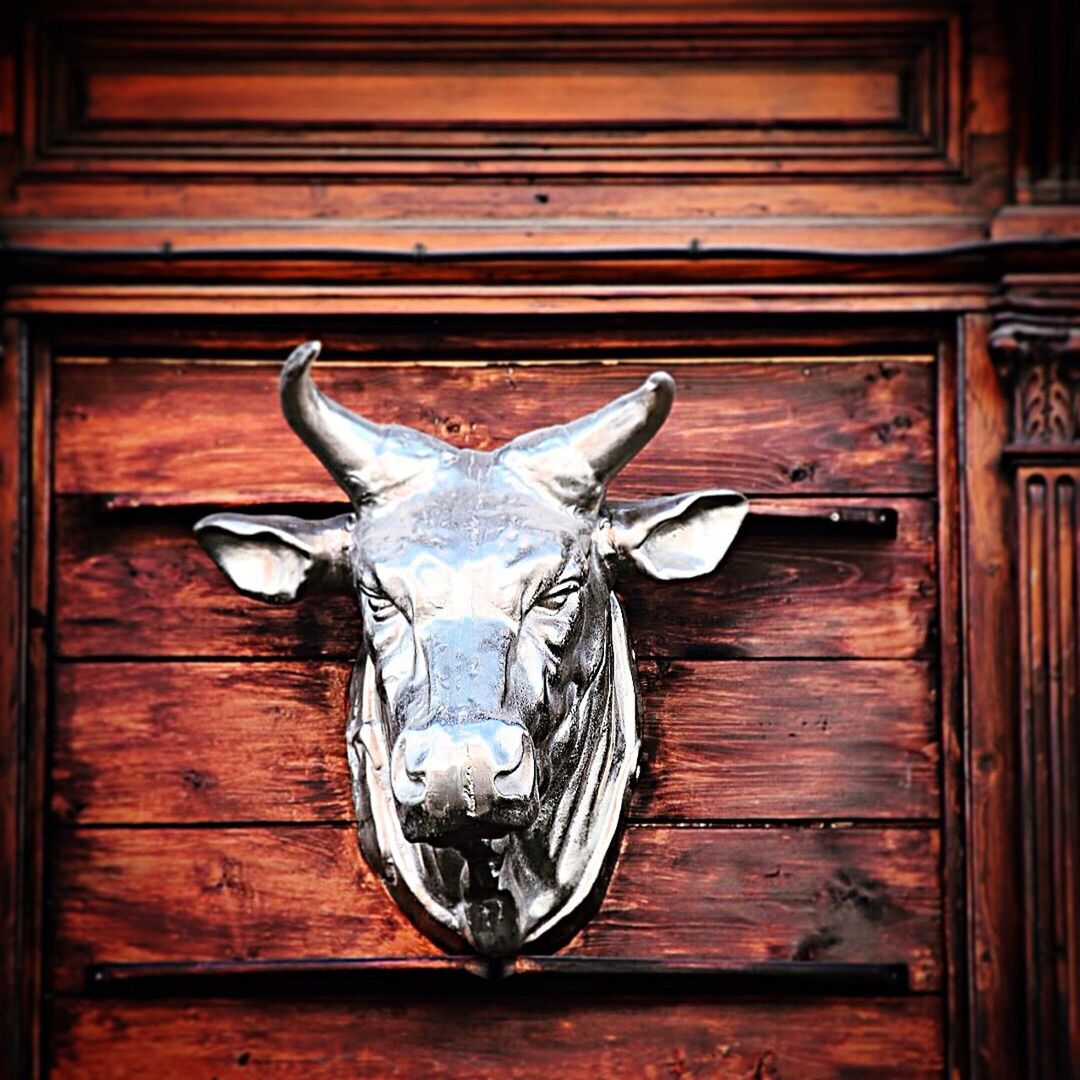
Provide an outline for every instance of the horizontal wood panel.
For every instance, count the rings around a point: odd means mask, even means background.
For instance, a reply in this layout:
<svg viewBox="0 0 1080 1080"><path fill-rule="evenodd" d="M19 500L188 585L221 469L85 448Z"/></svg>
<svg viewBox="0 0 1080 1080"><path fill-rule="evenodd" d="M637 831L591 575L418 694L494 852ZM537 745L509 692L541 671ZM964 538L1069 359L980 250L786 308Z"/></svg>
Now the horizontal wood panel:
<svg viewBox="0 0 1080 1080"><path fill-rule="evenodd" d="M631 826L602 910L565 951L580 956L690 958L735 966L784 959L908 963L913 987L930 990L940 985L940 893L937 831L928 829L708 829ZM66 829L56 832L51 872L54 885L56 938L53 968L58 988L75 991L84 985L86 964L165 961L436 955L438 949L409 924L362 861L351 826L194 829Z"/></svg>
<svg viewBox="0 0 1080 1080"><path fill-rule="evenodd" d="M744 491L790 493L928 492L934 490L933 364L890 362L677 363L671 367L679 388L673 412L658 436L612 486L612 497L642 498L665 492L721 485ZM255 364L64 363L58 367L56 401L56 491L69 494L121 493L146 502L210 502L220 498L282 501L341 497L341 492L282 419L277 387L280 363ZM457 445L488 451L526 431L585 413L640 385L664 360L651 363L517 366L318 365L318 384L342 403L377 420L415 427Z"/></svg>
<svg viewBox="0 0 1080 1080"><path fill-rule="evenodd" d="M923 663L898 661L763 661L747 663L721 661L644 664L644 763L632 810L641 817L741 819L830 818L935 818L939 815L938 746L936 695L932 671Z"/></svg>
<svg viewBox="0 0 1080 1080"><path fill-rule="evenodd" d="M686 125L698 127L744 121L789 124L902 124L903 94L898 66L855 69L834 64L772 64L762 60L741 63L637 61L572 63L447 60L292 65L277 72L230 58L194 71L158 66L89 70L85 85L84 122L90 125L141 125L153 128L174 125L314 125L437 129L443 126L549 127Z"/></svg>
<svg viewBox="0 0 1080 1080"><path fill-rule="evenodd" d="M640 656L797 656L909 658L930 655L936 593L933 504L922 500L893 499L900 521L897 539L804 533L740 536L717 574L691 581L663 584L628 574L623 585L633 639ZM56 643L62 656L353 656L359 643L358 615L353 599L314 597L283 609L238 596L196 542L191 530L194 514L92 513L84 500L59 499L56 517ZM869 505L865 500L843 500L842 505ZM793 510L808 505L792 500Z"/></svg>
<svg viewBox="0 0 1080 1080"><path fill-rule="evenodd" d="M593 1076L613 1080L667 1080L672 1076L831 1079L845 1075L912 1080L942 1076L944 1068L941 1004L934 996L894 1000L675 1000L643 996L603 998L580 994L520 1001L513 985L463 987L457 995L378 994L342 1001L91 1002L61 999L54 1006L52 1061L56 1078L125 1080L146 1077L149 1062L155 1077L239 1077L249 1074L332 1080L347 1074L413 1080L462 1080L494 1075L512 1080L548 1080L552 1077Z"/></svg>
<svg viewBox="0 0 1080 1080"><path fill-rule="evenodd" d="M136 663L62 664L57 669L52 758L53 812L68 822L162 823L351 820L353 815L343 736L349 664L285 663ZM644 760L631 812L637 817L737 819L845 818L935 818L939 812L935 694L928 665L903 661L763 662L700 662L644 665Z"/></svg>
<svg viewBox="0 0 1080 1080"><path fill-rule="evenodd" d="M949 107L964 60L947 11L882 10L873 22L841 16L825 24L803 6L748 18L717 9L691 28L661 4L635 26L624 11L596 19L569 10L557 27L529 27L477 10L471 27L450 27L446 10L362 27L340 24L319 37L287 30L276 17L260 11L245 25L229 26L201 11L173 12L182 29L55 19L41 29L32 80L43 114L35 164L47 171L203 174L226 167L266 174L332 172L364 176L590 175L595 180L610 176L901 173L914 175L949 172L964 119Z"/></svg>

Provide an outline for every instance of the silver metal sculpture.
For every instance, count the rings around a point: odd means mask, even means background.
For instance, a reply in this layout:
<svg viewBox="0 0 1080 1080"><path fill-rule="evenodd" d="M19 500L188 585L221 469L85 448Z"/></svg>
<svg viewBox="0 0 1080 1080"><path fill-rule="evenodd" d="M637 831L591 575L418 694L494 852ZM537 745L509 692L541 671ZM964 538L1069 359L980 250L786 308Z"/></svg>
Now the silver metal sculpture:
<svg viewBox="0 0 1080 1080"><path fill-rule="evenodd" d="M624 562L661 581L689 578L714 571L738 531L749 504L734 491L708 490L619 506L605 501L606 486L660 428L671 408L675 384L667 373L653 373L639 389L576 421L524 434L492 453L457 448L409 428L373 423L343 408L316 388L308 372L321 347L312 341L295 349L283 367L279 388L285 418L349 496L354 512L324 521L227 513L209 515L195 526L200 542L241 593L276 604L314 593L356 590L362 612L363 642L352 680L346 742L363 855L413 921L445 948L495 955L556 947L578 929L606 889L639 752L639 695L622 608L612 589L615 566Z"/></svg>

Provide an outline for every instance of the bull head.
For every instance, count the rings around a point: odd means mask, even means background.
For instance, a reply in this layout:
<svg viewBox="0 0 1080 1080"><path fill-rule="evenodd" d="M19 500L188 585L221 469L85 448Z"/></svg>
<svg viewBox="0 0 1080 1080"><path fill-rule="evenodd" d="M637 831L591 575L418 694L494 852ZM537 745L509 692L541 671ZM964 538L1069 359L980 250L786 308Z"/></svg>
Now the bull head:
<svg viewBox="0 0 1080 1080"><path fill-rule="evenodd" d="M604 501L607 485L659 430L671 407L675 383L665 372L652 374L641 387L582 419L520 436L493 453L459 449L409 428L373 424L324 396L309 374L321 346L313 341L294 350L280 374L281 405L289 423L349 496L353 512L324 521L227 513L210 515L195 526L201 544L242 594L282 604L316 592L356 590L362 615L362 646L351 684L346 740L363 855L410 917L443 947L497 954L554 947L575 931L605 890L638 757L639 697L623 613L613 590L614 569L622 562L660 580L691 578L715 570L748 511L745 498L728 490L709 490L621 506Z"/></svg>

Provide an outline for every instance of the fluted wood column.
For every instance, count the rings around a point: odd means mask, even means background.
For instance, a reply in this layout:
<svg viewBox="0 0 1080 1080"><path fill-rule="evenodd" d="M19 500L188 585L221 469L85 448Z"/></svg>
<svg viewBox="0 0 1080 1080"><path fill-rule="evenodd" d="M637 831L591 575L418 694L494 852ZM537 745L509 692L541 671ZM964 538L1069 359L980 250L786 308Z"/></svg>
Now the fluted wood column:
<svg viewBox="0 0 1080 1080"><path fill-rule="evenodd" d="M1023 995L1027 1025L1028 1076L1037 1077L1080 1077L1080 677L1078 673L1080 638L1080 311L999 319L990 344L1012 387L1012 438L1004 462L1015 471L1020 641L1019 738L1022 880L1025 915L1025 980Z"/></svg>

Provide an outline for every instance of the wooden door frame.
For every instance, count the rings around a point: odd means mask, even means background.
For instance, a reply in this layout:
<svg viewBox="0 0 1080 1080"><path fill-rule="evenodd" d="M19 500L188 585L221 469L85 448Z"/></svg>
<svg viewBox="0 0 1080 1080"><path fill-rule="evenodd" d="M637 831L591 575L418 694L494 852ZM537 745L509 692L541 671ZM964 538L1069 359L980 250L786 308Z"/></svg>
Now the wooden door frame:
<svg viewBox="0 0 1080 1080"><path fill-rule="evenodd" d="M926 296L913 301L910 288L859 299L849 290L822 287L810 298L804 289L747 296L747 289L694 298L640 287L627 289L619 300L572 295L558 306L586 315L689 314L761 319L763 312L803 319L823 317L936 326L937 356L941 732L943 755L943 848L947 1058L952 1076L1021 1076L1024 1036L1014 988L1023 976L1019 896L1009 885L1016 848L1016 637L1011 482L1002 472L1008 395L989 354L989 290L982 289L975 312L971 287L930 290L942 311L926 315ZM162 320L170 309L192 319L251 316L272 299L261 292L241 300L208 289L110 290L112 303L103 311L100 293L45 286L9 297L4 372L5 390L19 406L4 411L4 450L23 462L14 484L6 483L1 492L19 527L0 534L4 557L19 568L13 605L5 605L9 636L17 648L4 656L4 734L9 751L2 776L5 819L19 824L4 846L6 902L16 916L5 924L5 1016L20 1075L35 1075L41 1067L42 939L48 667L49 576L40 554L49 551L50 399L54 325L70 338L71 327L101 325L97 316ZM430 290L405 298L414 312L473 311L480 319L513 312L549 318L552 297L524 288L516 291ZM316 320L385 311L389 299L311 295L282 288L273 303Z"/></svg>

